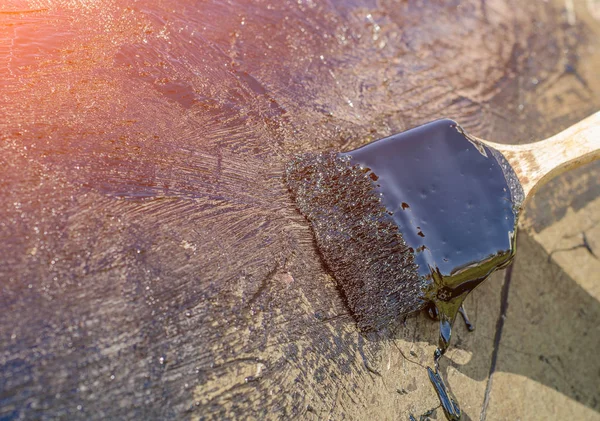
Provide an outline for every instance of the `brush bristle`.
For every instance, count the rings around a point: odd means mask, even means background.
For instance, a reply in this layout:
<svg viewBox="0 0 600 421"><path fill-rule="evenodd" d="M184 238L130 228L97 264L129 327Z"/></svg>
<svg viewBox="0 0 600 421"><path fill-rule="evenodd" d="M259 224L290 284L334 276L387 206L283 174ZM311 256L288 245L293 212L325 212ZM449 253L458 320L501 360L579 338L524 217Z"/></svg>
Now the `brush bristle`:
<svg viewBox="0 0 600 421"><path fill-rule="evenodd" d="M343 293L360 329L365 330L380 330L399 317L423 308L425 304L423 292L427 282L418 273L413 253L406 244L390 214L382 204L377 190L376 177L367 169L351 165L348 158L330 154L307 154L297 158L288 165L286 177L289 188L301 213L310 221L320 253Z"/></svg>

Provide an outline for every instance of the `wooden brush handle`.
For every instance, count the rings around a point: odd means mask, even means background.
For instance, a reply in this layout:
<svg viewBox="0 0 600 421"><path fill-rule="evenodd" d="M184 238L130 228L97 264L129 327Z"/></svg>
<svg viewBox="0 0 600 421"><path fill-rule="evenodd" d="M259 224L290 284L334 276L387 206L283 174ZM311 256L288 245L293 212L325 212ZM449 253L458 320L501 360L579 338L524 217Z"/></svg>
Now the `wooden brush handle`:
<svg viewBox="0 0 600 421"><path fill-rule="evenodd" d="M506 158L512 167L520 181L526 198L534 194L537 189L556 176L568 170L573 169L600 158L600 111L555 135L542 141L521 145L504 145L486 141L482 141L501 152Z"/></svg>

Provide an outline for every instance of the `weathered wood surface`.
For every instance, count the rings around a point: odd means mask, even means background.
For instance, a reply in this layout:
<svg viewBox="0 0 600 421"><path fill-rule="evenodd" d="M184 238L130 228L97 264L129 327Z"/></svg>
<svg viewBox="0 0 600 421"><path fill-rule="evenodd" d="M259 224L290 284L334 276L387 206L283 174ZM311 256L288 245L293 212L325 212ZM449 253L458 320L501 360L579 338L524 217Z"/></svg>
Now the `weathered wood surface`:
<svg viewBox="0 0 600 421"><path fill-rule="evenodd" d="M362 0L338 2L288 1L162 1L134 2L103 0L87 3L46 1L12 3L0 8L0 186L0 419L366 419L404 419L438 405L421 365L430 364L437 326L420 315L411 317L394 332L370 338L359 334L334 284L321 263L307 223L295 209L282 180L282 168L292 154L308 150L347 149L439 117L453 117L475 136L497 142L518 143L544 138L600 109L600 18L596 2L556 3L513 1L414 2ZM462 382L453 386L469 419L485 417L486 381L495 368L496 338L502 314L503 274L496 275L470 299L478 331L471 335L458 328L450 356ZM592 165L558 180L530 204L525 225L538 231L562 216L569 205L579 210L598 194L599 165ZM544 384L598 414L598 393L580 386L557 386L526 363L497 367ZM598 302L580 290L592 324L599 319ZM539 267L546 259L526 234L521 252L530 250ZM592 356L597 344L590 338L579 351ZM562 371L585 372L586 365L577 360ZM37 8L33 13L3 13Z"/></svg>

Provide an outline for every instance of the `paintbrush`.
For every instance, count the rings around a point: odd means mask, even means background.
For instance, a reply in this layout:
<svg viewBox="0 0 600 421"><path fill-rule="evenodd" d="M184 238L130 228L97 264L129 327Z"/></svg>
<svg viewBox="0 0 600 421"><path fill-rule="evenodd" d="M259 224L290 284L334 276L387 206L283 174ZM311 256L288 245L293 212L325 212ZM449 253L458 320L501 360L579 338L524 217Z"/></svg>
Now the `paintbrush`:
<svg viewBox="0 0 600 421"><path fill-rule="evenodd" d="M592 161L600 157L600 112L541 142L522 145L501 145L470 136L454 120L442 119L368 144L353 151L304 154L292 160L286 169L286 181L299 210L310 221L321 256L343 294L361 330L381 330L402 316L431 305L437 309L440 321L438 358L447 348L454 319L466 296L494 271L509 265L514 256L518 217L525 201L543 184L560 173Z"/></svg>

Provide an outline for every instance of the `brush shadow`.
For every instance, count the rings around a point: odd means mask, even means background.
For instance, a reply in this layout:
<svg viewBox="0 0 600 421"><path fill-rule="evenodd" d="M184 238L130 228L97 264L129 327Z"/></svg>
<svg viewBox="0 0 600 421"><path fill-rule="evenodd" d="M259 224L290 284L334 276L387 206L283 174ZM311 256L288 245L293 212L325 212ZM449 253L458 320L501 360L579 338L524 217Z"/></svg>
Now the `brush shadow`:
<svg viewBox="0 0 600 421"><path fill-rule="evenodd" d="M548 258L548 253L534 240L526 234L519 234L518 251L511 278L505 278L505 282L509 282L505 307L505 319L496 325L496 332L475 331L472 335L486 335L495 342L492 354L465 347L473 355L466 364L459 364L448 357L447 364L467 376L478 381L484 380L496 372L512 373L529 378L561 393L574 400L600 413L597 376L600 371L600 362L597 357L598 343L598 325L600 321L600 304L559 266ZM457 335L452 342L462 347L461 340L471 333L457 326ZM477 302L484 301L484 296L494 292L492 288L483 285L476 298ZM467 337L465 342L471 342Z"/></svg>

